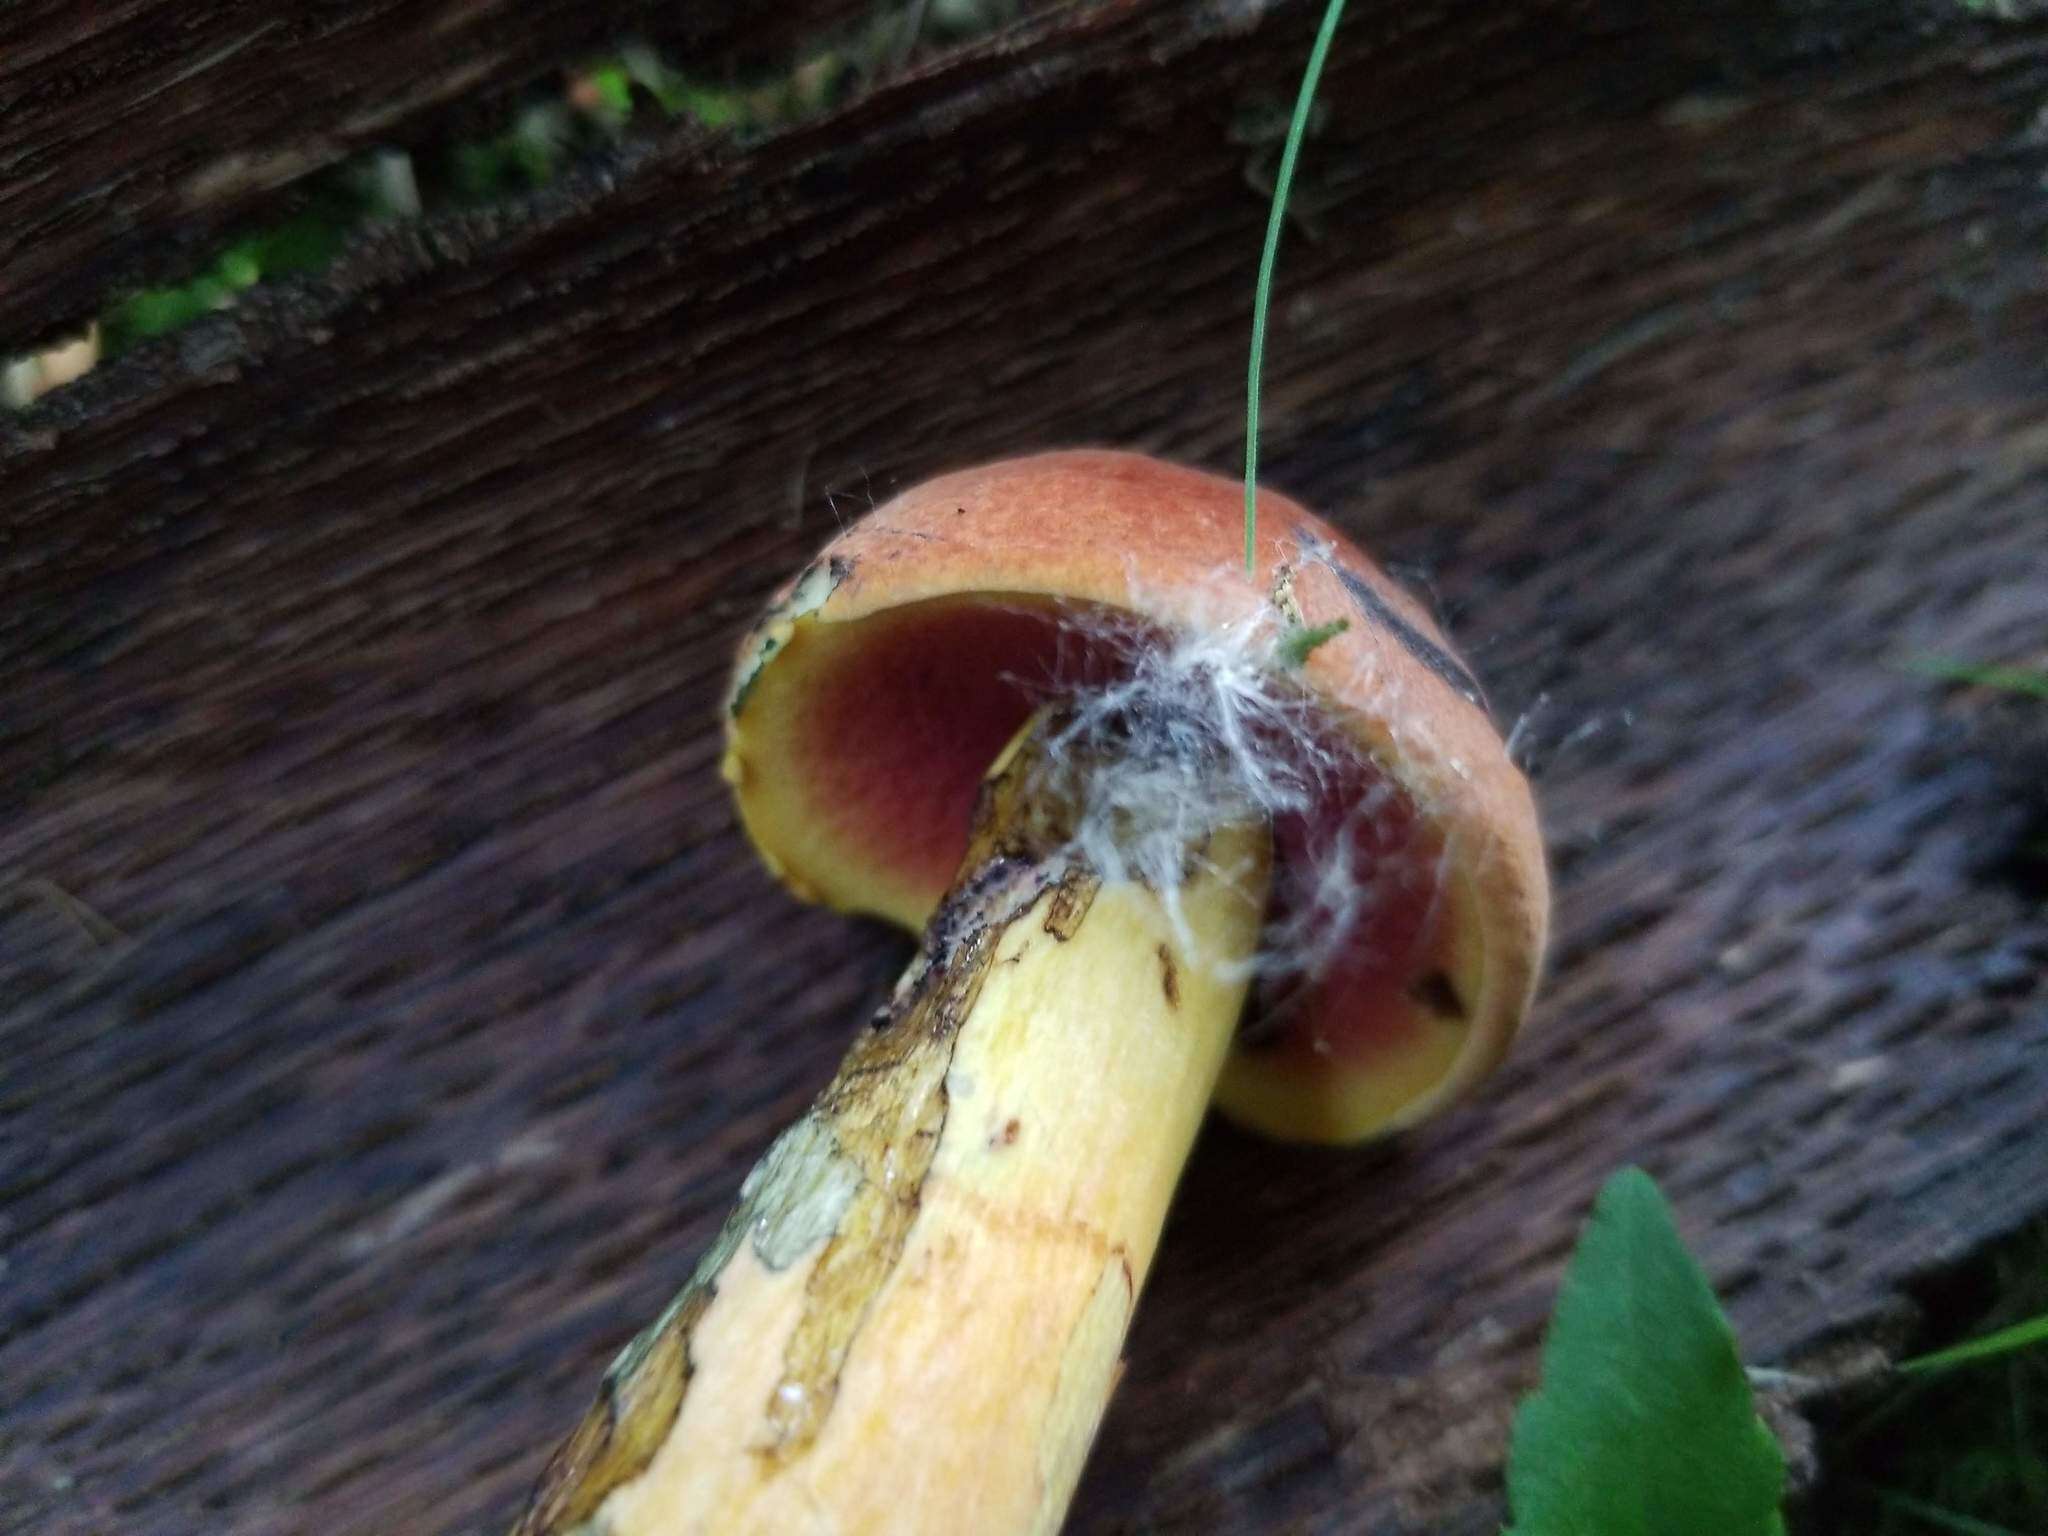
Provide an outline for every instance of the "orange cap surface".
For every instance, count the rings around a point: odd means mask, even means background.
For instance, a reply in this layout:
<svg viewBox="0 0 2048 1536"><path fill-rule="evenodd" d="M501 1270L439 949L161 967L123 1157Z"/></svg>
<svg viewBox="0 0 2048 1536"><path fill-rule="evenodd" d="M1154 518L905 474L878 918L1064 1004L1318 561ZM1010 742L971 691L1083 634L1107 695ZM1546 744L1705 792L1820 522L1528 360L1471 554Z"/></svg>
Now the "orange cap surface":
<svg viewBox="0 0 2048 1536"><path fill-rule="evenodd" d="M1316 645L1289 680L1313 698L1352 768L1332 781L1329 803L1294 825L1276 824L1275 909L1304 898L1288 885L1289 856L1319 837L1342 836L1368 895L1335 959L1279 996L1263 1026L1254 1017L1225 1069L1216 1100L1229 1116L1278 1138L1343 1143L1411 1123L1465 1091L1497 1063L1531 1002L1546 933L1548 887L1535 808L1473 681L1427 613L1336 530L1285 497L1261 491L1255 576L1243 570L1243 488L1237 482L1125 452L1069 451L1010 460L936 478L899 495L844 532L780 592L742 645L731 695L724 769L749 834L771 869L802 897L920 928L955 876L982 775L1046 694L1115 662L1090 650L1088 615L1118 614L1158 635L1227 624L1347 628Z"/></svg>

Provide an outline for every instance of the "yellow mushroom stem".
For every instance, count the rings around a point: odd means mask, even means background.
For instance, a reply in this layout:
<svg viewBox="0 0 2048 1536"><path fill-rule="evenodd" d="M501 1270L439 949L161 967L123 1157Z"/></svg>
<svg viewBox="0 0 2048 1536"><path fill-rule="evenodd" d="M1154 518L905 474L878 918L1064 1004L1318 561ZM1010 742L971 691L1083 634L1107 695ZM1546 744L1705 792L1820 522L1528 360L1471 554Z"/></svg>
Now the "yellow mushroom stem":
<svg viewBox="0 0 2048 1536"><path fill-rule="evenodd" d="M1027 728L985 784L968 855L890 1003L863 1029L829 1087L748 1176L736 1209L682 1294L613 1364L594 1408L547 1468L518 1536L865 1536L1019 1536L1058 1530L1113 1385L1128 1324L1176 1184L1238 1021L1266 894L1271 841L1262 823L1217 828L1186 851L1185 882L1171 895L1085 867L1071 847L1074 806L1048 804L1033 770L1047 733Z"/></svg>

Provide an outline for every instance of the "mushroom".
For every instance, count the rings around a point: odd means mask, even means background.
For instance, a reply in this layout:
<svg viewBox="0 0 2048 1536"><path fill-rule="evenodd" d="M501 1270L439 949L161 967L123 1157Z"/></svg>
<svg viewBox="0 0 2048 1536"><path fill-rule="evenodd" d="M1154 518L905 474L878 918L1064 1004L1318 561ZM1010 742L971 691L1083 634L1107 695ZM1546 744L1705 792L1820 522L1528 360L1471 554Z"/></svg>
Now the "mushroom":
<svg viewBox="0 0 2048 1536"><path fill-rule="evenodd" d="M1268 1136L1345 1145L1411 1124L1468 1091L1499 1059L1532 999L1549 894L1533 804L1471 678L1423 611L1334 529L1282 496L1261 493L1255 578L1238 566L1242 501L1235 483L1133 454L1067 451L939 477L900 495L848 530L780 592L742 646L730 700L724 772L760 856L797 896L922 931L920 951L813 1107L771 1146L687 1287L610 1367L596 1405L550 1464L517 1531L527 1536L769 1532L1045 1534L1059 1527L1117 1374L1123 1339L1176 1183L1207 1105Z"/></svg>

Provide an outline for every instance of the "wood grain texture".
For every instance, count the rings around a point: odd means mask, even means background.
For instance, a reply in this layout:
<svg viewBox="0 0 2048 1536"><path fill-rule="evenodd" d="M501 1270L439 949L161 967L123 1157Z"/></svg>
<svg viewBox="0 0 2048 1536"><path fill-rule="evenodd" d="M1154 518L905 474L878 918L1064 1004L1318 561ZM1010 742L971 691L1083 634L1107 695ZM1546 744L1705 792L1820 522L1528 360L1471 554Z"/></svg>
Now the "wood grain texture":
<svg viewBox="0 0 2048 1536"><path fill-rule="evenodd" d="M745 157L657 143L516 212L380 237L323 288L298 287L144 350L0 430L0 867L55 884L126 935L100 947L38 886L0 913L0 1379L0 1526L43 1533L489 1531L503 1528L611 1354L688 1275L746 1169L817 1088L904 956L901 940L791 905L749 861L714 773L727 646L841 512L935 467L1061 441L1114 440L1228 467L1260 206L1236 112L1289 91L1312 17L1136 3L1053 22L933 69ZM1911 1285L2047 1203L2048 912L1992 866L2011 833L2012 795L1966 726L1972 704L1895 666L1916 651L1996 657L2037 645L2048 619L2048 386L2039 288L2048 32L1802 8L1725 0L1664 21L1619 4L1557 3L1472 21L1426 5L1362 11L1332 65L1329 120L1305 164L1320 236L1289 241L1274 333L1269 474L1427 583L1536 767L1560 886L1553 976L1527 1040L1484 1100L1392 1148L1351 1156L1277 1149L1212 1127L1189 1169L1073 1531L1492 1532L1505 1427L1580 1212L1614 1165L1636 1158L1662 1178L1757 1361L1783 1363L1895 1319Z"/></svg>
<svg viewBox="0 0 2048 1536"><path fill-rule="evenodd" d="M0 314L0 355L24 348L92 315L118 285L179 279L207 243L280 207L293 183L373 145L416 142L462 113L487 132L503 126L505 99L631 37L647 39L714 75L736 60L754 67L781 62L807 35L865 15L857 0L754 6L722 0L675 5L648 0L363 0L344 5L282 6L251 0L12 0L0 20Z"/></svg>

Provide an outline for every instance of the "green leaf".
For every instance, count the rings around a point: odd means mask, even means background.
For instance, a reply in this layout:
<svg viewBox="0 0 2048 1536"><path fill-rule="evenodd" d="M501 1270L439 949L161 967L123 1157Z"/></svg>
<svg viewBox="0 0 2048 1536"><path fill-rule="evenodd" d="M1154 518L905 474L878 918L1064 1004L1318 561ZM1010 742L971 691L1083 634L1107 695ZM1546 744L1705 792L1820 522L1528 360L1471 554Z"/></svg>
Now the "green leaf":
<svg viewBox="0 0 2048 1536"><path fill-rule="evenodd" d="M260 254L246 244L231 248L221 256L216 268L222 282L231 289L243 289L253 286L262 279L263 269Z"/></svg>
<svg viewBox="0 0 2048 1536"><path fill-rule="evenodd" d="M1926 1372L1998 1357L2019 1350L2048 1342L2048 1315L2042 1315L1983 1337L1944 1350L1901 1362L1898 1368L1905 1372Z"/></svg>
<svg viewBox="0 0 2048 1536"><path fill-rule="evenodd" d="M243 261L263 278L316 269L331 263L339 254L349 230L359 217L359 210L354 207L316 208L258 235L230 252L229 259ZM229 279L236 286L248 286L236 279Z"/></svg>
<svg viewBox="0 0 2048 1536"><path fill-rule="evenodd" d="M630 115L632 108L632 96L631 81L622 63L609 63L592 68L586 77L603 104L614 112L623 115Z"/></svg>
<svg viewBox="0 0 2048 1536"><path fill-rule="evenodd" d="M706 128L719 129L743 125L747 120L748 112L744 97L737 91L679 80L660 94L661 104L670 115L687 115Z"/></svg>
<svg viewBox="0 0 2048 1536"><path fill-rule="evenodd" d="M1519 1409L1513 1431L1508 1477L1516 1536L1781 1536L1784 1465L1776 1441L1758 1417L1733 1336L1703 1272L1685 1248L1661 1193L1647 1174L1631 1167L1616 1174L1602 1191L1569 1267L1544 1350L1542 1387Z"/></svg>
<svg viewBox="0 0 2048 1536"><path fill-rule="evenodd" d="M209 284L201 280L180 288L150 289L131 295L111 308L105 319L105 348L108 356L115 356L137 342L178 329L204 314L217 299Z"/></svg>

